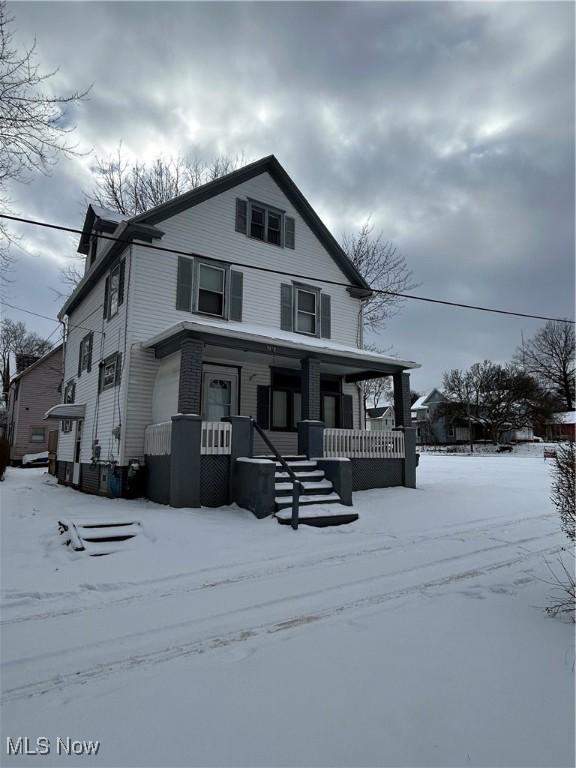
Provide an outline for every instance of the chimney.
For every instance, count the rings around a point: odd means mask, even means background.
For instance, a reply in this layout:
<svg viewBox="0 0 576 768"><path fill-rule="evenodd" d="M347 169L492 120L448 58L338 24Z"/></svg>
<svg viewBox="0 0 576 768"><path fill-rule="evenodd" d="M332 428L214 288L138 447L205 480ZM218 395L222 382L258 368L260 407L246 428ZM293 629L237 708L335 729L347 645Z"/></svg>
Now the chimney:
<svg viewBox="0 0 576 768"><path fill-rule="evenodd" d="M16 353L15 357L16 361L16 373L19 374L38 360L40 359L40 356L31 354L23 353Z"/></svg>

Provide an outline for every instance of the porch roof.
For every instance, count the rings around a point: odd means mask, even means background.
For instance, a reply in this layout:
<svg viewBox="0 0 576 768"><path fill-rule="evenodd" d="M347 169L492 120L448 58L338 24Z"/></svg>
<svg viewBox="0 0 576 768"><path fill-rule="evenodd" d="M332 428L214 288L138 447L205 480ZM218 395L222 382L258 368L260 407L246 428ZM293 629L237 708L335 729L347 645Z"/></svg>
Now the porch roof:
<svg viewBox="0 0 576 768"><path fill-rule="evenodd" d="M210 318L194 317L194 319L176 324L144 342L143 347L147 349L154 349L157 357L164 357L178 350L183 340L187 337L197 338L210 345L302 359L312 356L330 363L342 364L371 373L392 374L408 369L421 367L418 363L344 345L328 339L313 337L258 325L231 321L220 321Z"/></svg>
<svg viewBox="0 0 576 768"><path fill-rule="evenodd" d="M85 416L86 404L59 404L50 408L44 415L44 420L79 420L84 419Z"/></svg>

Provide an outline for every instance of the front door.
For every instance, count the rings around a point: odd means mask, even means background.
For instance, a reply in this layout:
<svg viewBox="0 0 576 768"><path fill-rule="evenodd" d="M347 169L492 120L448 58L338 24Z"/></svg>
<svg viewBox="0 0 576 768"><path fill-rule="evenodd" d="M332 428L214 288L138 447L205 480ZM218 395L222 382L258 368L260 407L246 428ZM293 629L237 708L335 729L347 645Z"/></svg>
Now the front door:
<svg viewBox="0 0 576 768"><path fill-rule="evenodd" d="M203 369L203 420L208 421L219 421L229 416L238 415L238 389L239 375L237 369L220 366L205 365Z"/></svg>

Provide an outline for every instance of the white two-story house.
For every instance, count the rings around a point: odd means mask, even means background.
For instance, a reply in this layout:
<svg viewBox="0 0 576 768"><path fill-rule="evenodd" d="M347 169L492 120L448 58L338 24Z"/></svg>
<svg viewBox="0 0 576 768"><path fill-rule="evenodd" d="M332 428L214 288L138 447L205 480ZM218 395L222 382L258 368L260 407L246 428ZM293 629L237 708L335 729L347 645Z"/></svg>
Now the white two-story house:
<svg viewBox="0 0 576 768"><path fill-rule="evenodd" d="M408 370L416 364L362 350L362 306L372 291L274 156L268 156L131 219L95 206L89 205L78 250L86 256L86 274L59 314L66 324L63 403L48 415L61 421L58 449L59 479L87 491L113 494L146 493L147 456L156 456L170 441L170 423L177 414L194 415L202 422L202 454L209 455L208 439L215 457L230 448L230 417L251 417L258 427L249 446L252 455L271 453L262 432L282 456L302 454L298 423L322 422L327 455L355 453L344 440L363 425L362 398L357 383L370 376L394 376L396 428L411 427ZM225 491L210 498L223 500Z"/></svg>

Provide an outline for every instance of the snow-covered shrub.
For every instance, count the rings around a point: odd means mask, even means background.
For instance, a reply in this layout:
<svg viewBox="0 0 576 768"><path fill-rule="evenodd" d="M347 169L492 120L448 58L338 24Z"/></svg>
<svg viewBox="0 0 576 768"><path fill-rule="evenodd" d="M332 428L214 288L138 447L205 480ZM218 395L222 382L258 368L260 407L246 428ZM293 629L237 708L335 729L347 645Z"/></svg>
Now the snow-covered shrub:
<svg viewBox="0 0 576 768"><path fill-rule="evenodd" d="M575 443L567 442L558 447L553 469L552 492L551 498L560 515L562 528L571 541L576 541L576 490L575 486L576 478L576 458Z"/></svg>

